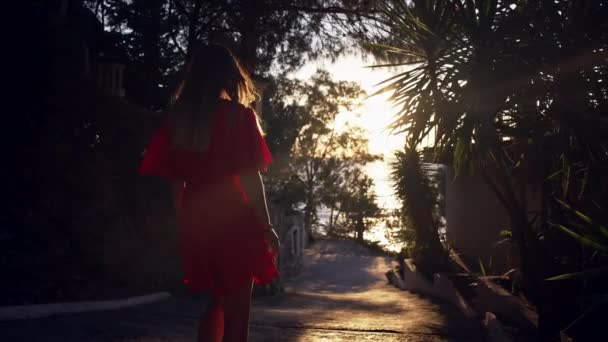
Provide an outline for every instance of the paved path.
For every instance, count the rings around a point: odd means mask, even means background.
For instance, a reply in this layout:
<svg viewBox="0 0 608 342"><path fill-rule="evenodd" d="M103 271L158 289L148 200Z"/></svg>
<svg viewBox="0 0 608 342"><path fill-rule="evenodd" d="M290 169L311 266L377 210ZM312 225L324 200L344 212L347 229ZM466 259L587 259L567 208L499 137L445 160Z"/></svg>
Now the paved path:
<svg viewBox="0 0 608 342"><path fill-rule="evenodd" d="M301 275L291 280L286 288L286 293L274 298L263 298L256 300L252 317L252 338L256 341L463 341L481 341L478 320L468 320L450 304L437 302L425 297L399 290L387 284L384 274L390 267L390 259L351 241L338 241L326 240L319 242L306 252L305 267Z"/></svg>
<svg viewBox="0 0 608 342"><path fill-rule="evenodd" d="M478 321L464 318L457 309L448 304L439 302L388 286L383 274L390 267L390 259L350 241L334 241L322 240L306 251L306 262L303 272L287 284L286 292L276 297L259 298L254 301L251 326L251 340L255 342L264 341L463 341L471 342L481 341ZM116 341L143 342L194 341L198 314L205 305L204 299L177 298L124 310L60 316L44 319L0 322L0 341Z"/></svg>

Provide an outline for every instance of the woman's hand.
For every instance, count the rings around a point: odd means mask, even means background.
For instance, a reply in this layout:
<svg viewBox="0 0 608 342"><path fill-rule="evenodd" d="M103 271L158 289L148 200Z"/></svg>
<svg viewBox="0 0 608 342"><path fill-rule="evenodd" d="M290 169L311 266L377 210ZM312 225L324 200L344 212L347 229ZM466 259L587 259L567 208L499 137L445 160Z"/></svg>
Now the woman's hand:
<svg viewBox="0 0 608 342"><path fill-rule="evenodd" d="M279 238L275 231L272 227L268 227L265 231L265 239L269 246L271 251L276 255L278 255L280 246L280 243Z"/></svg>

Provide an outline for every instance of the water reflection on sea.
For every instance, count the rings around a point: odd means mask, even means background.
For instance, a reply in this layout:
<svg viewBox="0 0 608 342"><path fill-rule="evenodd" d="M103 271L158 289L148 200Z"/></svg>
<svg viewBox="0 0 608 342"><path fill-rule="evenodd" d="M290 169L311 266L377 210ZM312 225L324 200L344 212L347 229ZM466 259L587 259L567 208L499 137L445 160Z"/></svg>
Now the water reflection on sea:
<svg viewBox="0 0 608 342"><path fill-rule="evenodd" d="M366 170L374 180L376 184L376 191L379 206L386 212L393 212L399 208L399 202L392 193L391 182L388 176L390 172L387 165L387 160L382 162L372 163ZM404 247L405 243L392 237L398 228L387 228L386 221L389 217L380 220L372 227L364 233L364 239L370 242L377 242L378 245L389 251L398 252ZM439 203L445 206L445 185L447 181L446 165L426 163L423 166L424 171L428 174L432 184L437 187L439 199ZM318 214L319 218L319 224L315 231L320 234L325 234L325 225L329 220L329 210L325 209L321 209ZM445 208L439 208L439 232L441 239L445 238L447 222L444 215Z"/></svg>

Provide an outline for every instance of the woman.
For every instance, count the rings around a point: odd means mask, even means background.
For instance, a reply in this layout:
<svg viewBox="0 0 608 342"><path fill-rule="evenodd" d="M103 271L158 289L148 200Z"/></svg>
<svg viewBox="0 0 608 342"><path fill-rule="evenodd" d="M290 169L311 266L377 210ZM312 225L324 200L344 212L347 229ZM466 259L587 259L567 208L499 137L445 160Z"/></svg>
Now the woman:
<svg viewBox="0 0 608 342"><path fill-rule="evenodd" d="M198 341L247 341L252 282L267 283L278 274L275 261L279 246L278 238L270 222L260 172L268 166L272 159L261 133L255 112L246 106L255 98L251 80L228 49L214 44L200 49L186 66L184 78L166 118L156 133L146 151L140 170L142 174L161 176L172 180L184 268L184 281L192 292L204 291L212 295L212 304L201 318Z"/></svg>

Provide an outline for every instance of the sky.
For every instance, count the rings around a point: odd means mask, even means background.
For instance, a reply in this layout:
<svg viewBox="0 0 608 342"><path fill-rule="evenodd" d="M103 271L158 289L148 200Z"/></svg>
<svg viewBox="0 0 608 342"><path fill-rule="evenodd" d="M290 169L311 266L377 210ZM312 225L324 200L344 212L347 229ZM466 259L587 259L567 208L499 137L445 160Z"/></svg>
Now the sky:
<svg viewBox="0 0 608 342"><path fill-rule="evenodd" d="M341 112L336 119L338 127L345 122L364 128L369 142L370 153L383 155L384 160L369 164L366 168L368 175L374 179L376 192L379 205L384 208L396 208L398 204L394 196L389 177L390 172L388 166L394 151L402 147L405 139L404 134L393 134L388 127L393 120L397 110L387 100L390 94L384 94L366 98L363 102L362 106L350 112ZM357 83L370 95L379 89L376 85L380 82L394 75L396 71L385 68L366 68L366 66L373 65L373 60L365 61L359 55L342 56L333 62L329 60L322 60L307 64L292 76L306 81L318 68L326 69L335 81L349 81Z"/></svg>

